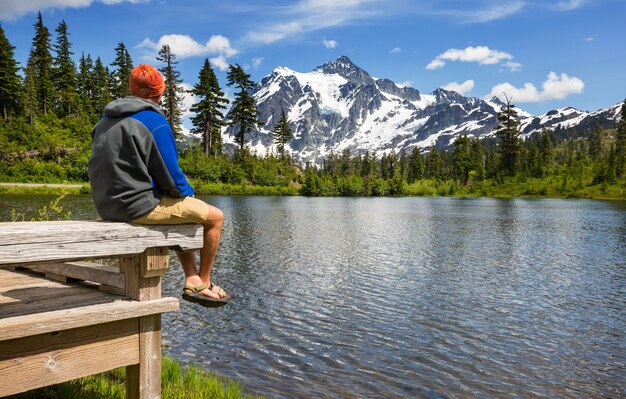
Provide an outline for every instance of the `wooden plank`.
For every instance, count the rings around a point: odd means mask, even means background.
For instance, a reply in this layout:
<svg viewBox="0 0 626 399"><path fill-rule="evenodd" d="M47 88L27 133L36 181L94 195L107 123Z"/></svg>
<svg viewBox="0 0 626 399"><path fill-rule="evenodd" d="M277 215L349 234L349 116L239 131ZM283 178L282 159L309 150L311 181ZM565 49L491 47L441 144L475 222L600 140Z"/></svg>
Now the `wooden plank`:
<svg viewBox="0 0 626 399"><path fill-rule="evenodd" d="M64 263L45 263L27 266L30 268L47 273L68 277L81 280L94 282L117 288L124 288L124 276L120 273L118 268L109 266L101 265L90 262L68 262Z"/></svg>
<svg viewBox="0 0 626 399"><path fill-rule="evenodd" d="M140 391L139 396L140 399L154 398L159 398L161 391L161 317L160 313L140 318L139 325L140 332L139 335L139 387Z"/></svg>
<svg viewBox="0 0 626 399"><path fill-rule="evenodd" d="M43 278L39 278L38 282L15 288L4 288L0 295L4 299L10 299L2 301L2 306L0 306L0 318L3 318L27 314L35 314L44 312L64 309L68 309L79 306L84 306L107 303L120 299L121 297L101 292L95 287L88 287L81 284L70 284L52 281Z"/></svg>
<svg viewBox="0 0 626 399"><path fill-rule="evenodd" d="M198 249L202 247L202 226L194 224L170 225L141 225L95 221L59 221L55 222L8 222L0 223L0 265L27 264L60 260L69 261L131 255L141 253L147 248L156 247L166 247L178 250Z"/></svg>
<svg viewBox="0 0 626 399"><path fill-rule="evenodd" d="M138 365L127 367L126 372L127 380L131 382L127 384L126 393L127 398L150 399L160 397L161 385L161 314L156 314L140 318L140 360ZM144 275L150 275L157 272L164 272L163 266L167 267L167 261L163 261L164 251L155 248L147 250L141 255L120 259L120 268L126 276L126 296L140 301L157 300L161 297L161 283L160 274L155 277L140 278Z"/></svg>
<svg viewBox="0 0 626 399"><path fill-rule="evenodd" d="M42 313L10 317L0 319L0 341L81 327L114 321L150 315L179 309L178 299L169 297L141 302L128 300L119 300L109 303L79 307Z"/></svg>
<svg viewBox="0 0 626 399"><path fill-rule="evenodd" d="M162 276L166 272L169 266L169 252L167 247L162 247L158 248L149 248L144 251L140 264L141 271L140 276L142 278Z"/></svg>
<svg viewBox="0 0 626 399"><path fill-rule="evenodd" d="M40 335L0 342L0 396L9 395L90 375L135 363L139 361L139 349L138 322L136 318L74 329L57 333Z"/></svg>

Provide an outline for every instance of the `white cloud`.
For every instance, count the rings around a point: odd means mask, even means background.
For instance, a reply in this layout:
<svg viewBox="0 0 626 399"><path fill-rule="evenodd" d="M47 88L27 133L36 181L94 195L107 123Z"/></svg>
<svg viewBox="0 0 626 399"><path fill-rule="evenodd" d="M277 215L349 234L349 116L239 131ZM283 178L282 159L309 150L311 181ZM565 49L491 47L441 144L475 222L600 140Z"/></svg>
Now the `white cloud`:
<svg viewBox="0 0 626 399"><path fill-rule="evenodd" d="M431 70L433 70L441 68L445 65L445 62L439 59L435 59L429 63L426 67L426 69Z"/></svg>
<svg viewBox="0 0 626 399"><path fill-rule="evenodd" d="M390 53L395 54L399 53L403 50L399 47L395 47L389 51Z"/></svg>
<svg viewBox="0 0 626 399"><path fill-rule="evenodd" d="M168 34L161 37L156 43L148 38L144 39L137 47L148 48L157 51L161 49L163 45L169 45L172 52L179 58L184 58L193 56L212 55L218 55L227 58L232 57L238 54L238 50L234 49L231 45L229 39L221 35L214 35L203 45L188 35L174 34Z"/></svg>
<svg viewBox="0 0 626 399"><path fill-rule="evenodd" d="M333 49L337 47L338 43L336 40L323 40L323 42L324 46L328 49Z"/></svg>
<svg viewBox="0 0 626 399"><path fill-rule="evenodd" d="M564 1L559 1L556 5L555 7L557 10L566 11L577 9L581 7L586 3L587 3L587 0L566 0Z"/></svg>
<svg viewBox="0 0 626 399"><path fill-rule="evenodd" d="M472 80L466 80L465 82L461 83L456 82L451 82L444 86L442 86L443 89L451 91L454 91L460 94L464 95L469 92L474 88L475 82Z"/></svg>
<svg viewBox="0 0 626 399"><path fill-rule="evenodd" d="M470 46L463 49L447 49L444 53L440 54L427 65L425 69L432 70L441 68L445 66L447 61L473 62L485 65L496 64L503 62L502 65L513 72L521 70L522 64L511 61L514 57L510 54L502 51L491 49L486 46Z"/></svg>
<svg viewBox="0 0 626 399"><path fill-rule="evenodd" d="M210 59L210 63L221 71L225 71L229 69L229 64L225 57L223 55L219 55L221 56L214 57Z"/></svg>
<svg viewBox="0 0 626 399"><path fill-rule="evenodd" d="M414 81L408 80L402 82L396 83L396 86L403 88L404 87L413 87L414 83Z"/></svg>
<svg viewBox="0 0 626 399"><path fill-rule="evenodd" d="M582 93L584 89L584 82L580 79L576 77L571 77L564 73L558 74L554 72L550 72L547 77L547 80L542 83L542 90L540 91L531 83L525 83L523 87L518 88L507 82L499 84L493 87L491 91L485 98L491 98L495 96L503 100L507 97L512 101L517 103L534 102L540 102L550 100L561 100L571 95Z"/></svg>
<svg viewBox="0 0 626 399"><path fill-rule="evenodd" d="M491 49L485 46L480 46L474 47L470 46L464 49L449 49L439 55L425 67L430 70L437 69L445 66L446 61L476 62L480 64L496 64L505 60L511 60L513 56L505 52Z"/></svg>
<svg viewBox="0 0 626 399"><path fill-rule="evenodd" d="M254 69L258 69L262 63L264 59L263 57L254 57L252 60L252 66Z"/></svg>
<svg viewBox="0 0 626 399"><path fill-rule="evenodd" d="M509 62L504 63L504 66L508 68L511 72L517 72L521 70L522 64L520 63L515 62L511 61L507 61Z"/></svg>
<svg viewBox="0 0 626 399"><path fill-rule="evenodd" d="M259 25L265 27L261 30L248 32L244 37L244 41L255 44L270 44L298 34L319 30L331 27L344 25L358 19L383 13L380 6L382 2L387 4L387 0L300 0L291 5L272 8L270 13L272 20L285 22L266 22Z"/></svg>
<svg viewBox="0 0 626 399"><path fill-rule="evenodd" d="M0 0L0 20L13 20L31 12L41 11L52 8L62 9L67 8L80 8L87 7L96 1L100 2L107 5L111 5L118 4L123 2L136 3L144 2L146 0Z"/></svg>
<svg viewBox="0 0 626 399"><path fill-rule="evenodd" d="M584 41L588 42L592 42L596 39L593 37L587 37L583 39L585 40Z"/></svg>

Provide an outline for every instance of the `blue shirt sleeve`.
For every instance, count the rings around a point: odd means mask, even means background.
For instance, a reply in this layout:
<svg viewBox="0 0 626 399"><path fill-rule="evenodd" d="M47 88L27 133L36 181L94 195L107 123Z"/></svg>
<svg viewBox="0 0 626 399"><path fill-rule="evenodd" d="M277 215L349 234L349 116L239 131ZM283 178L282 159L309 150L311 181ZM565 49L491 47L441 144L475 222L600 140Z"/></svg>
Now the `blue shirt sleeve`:
<svg viewBox="0 0 626 399"><path fill-rule="evenodd" d="M151 110L141 111L132 117L142 123L150 132L167 170L176 188L182 197L190 196L194 196L194 190L188 182L178 163L178 153L173 133L169 124L163 115ZM154 180L157 176L153 176L153 186L162 190L168 191L169 183L164 187L160 187L159 182Z"/></svg>
<svg viewBox="0 0 626 399"><path fill-rule="evenodd" d="M187 181L186 177L180 168L178 161L178 153L172 130L168 124L164 124L155 129L152 133L153 136L158 149L165 163L166 167L176 186L183 197L194 195L194 190Z"/></svg>

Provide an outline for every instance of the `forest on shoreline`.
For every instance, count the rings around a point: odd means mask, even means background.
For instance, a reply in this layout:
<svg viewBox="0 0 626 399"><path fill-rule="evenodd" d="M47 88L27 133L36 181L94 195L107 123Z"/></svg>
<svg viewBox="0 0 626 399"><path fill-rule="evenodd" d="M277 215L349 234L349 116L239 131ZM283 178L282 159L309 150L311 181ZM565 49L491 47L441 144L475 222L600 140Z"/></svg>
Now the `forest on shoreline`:
<svg viewBox="0 0 626 399"><path fill-rule="evenodd" d="M515 106L508 102L498 117L500 124L494 136L479 140L461 135L449 149L433 148L424 153L417 147L410 152L380 154L343 152L329 155L318 165L297 165L285 148L293 134L285 118L276 123L273 133L279 154L254 154L246 145L247 135L258 122L256 108L249 94L254 84L239 65L231 65L227 84L238 90L230 111L224 115L227 103L210 63L206 59L192 91L198 100L194 106L193 131L202 139L180 155L180 165L199 194L292 195L323 196L439 196L443 195L561 197L625 199L626 99L622 106L620 119L615 129L603 129L599 126L589 131L563 130L557 132L545 130L522 141L518 126ZM27 65L21 68L14 57L14 48L0 28L0 182L88 183L87 169L91 148L91 130L109 101L128 95L128 77L134 64L123 42L114 49L116 59L109 65L103 65L101 58L82 53L77 66L73 58L67 25L62 21L57 28L55 41L39 15L34 26L35 32ZM166 94L163 103L176 136L180 141L181 88L175 55L164 45L155 61L166 79ZM221 137L224 125L236 128L238 147L228 156L225 152ZM0 192L14 192L19 189L0 187ZM81 192L89 192L87 185Z"/></svg>

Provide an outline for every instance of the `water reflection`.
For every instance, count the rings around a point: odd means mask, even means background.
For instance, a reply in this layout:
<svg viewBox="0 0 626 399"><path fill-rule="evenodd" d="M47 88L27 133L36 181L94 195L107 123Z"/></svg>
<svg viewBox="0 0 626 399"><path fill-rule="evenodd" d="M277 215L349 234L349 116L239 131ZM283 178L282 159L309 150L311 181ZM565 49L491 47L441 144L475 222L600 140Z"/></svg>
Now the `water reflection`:
<svg viewBox="0 0 626 399"><path fill-rule="evenodd" d="M626 203L577 200L521 200L437 198L300 198L204 197L225 212L226 221L214 278L233 293L233 302L221 309L206 309L182 301L180 311L165 315L166 352L184 361L200 363L221 374L239 378L252 391L279 398L304 397L352 398L405 397L457 398L478 397L559 398L624 397L624 332L626 328ZM178 297L184 280L179 265L174 261L164 280L164 294ZM0 209L18 204L37 208L30 201L0 196ZM93 207L83 199L71 204L80 214L93 214Z"/></svg>

